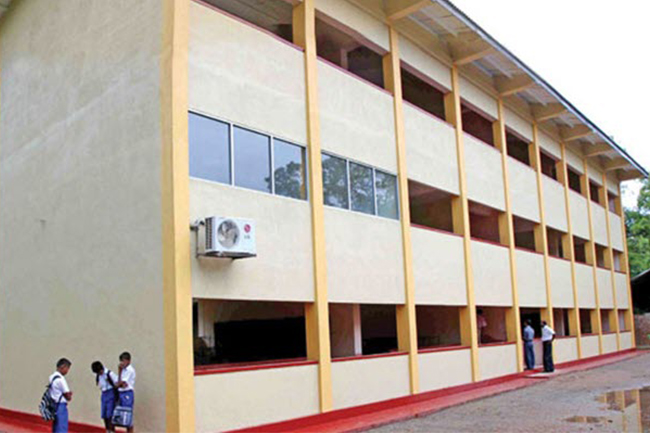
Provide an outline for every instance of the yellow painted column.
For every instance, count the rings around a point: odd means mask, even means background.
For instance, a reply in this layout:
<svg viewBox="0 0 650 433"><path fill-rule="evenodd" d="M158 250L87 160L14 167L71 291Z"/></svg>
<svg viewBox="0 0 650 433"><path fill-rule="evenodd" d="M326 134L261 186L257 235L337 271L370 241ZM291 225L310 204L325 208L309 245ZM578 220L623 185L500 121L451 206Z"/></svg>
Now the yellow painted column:
<svg viewBox="0 0 650 433"><path fill-rule="evenodd" d="M405 305L397 305L397 322L399 350L409 352L410 390L413 395L419 391L417 332L412 252L410 224L410 216L408 182L406 163L406 149L404 127L399 45L399 36L396 30L390 26L389 30L390 40L390 51L383 60L385 88L393 94L397 160L397 171L400 207L400 216L405 282Z"/></svg>
<svg viewBox="0 0 650 433"><path fill-rule="evenodd" d="M624 210L621 205L621 231L623 236L624 256L624 262L625 264L624 269L626 276L626 280L628 296L628 303L629 307L625 314L631 334L632 346L634 348L636 347L635 332L635 327L633 311L633 303L630 274L628 249L627 238L627 230L625 224ZM622 193L620 183L618 184L618 194L619 200L622 200Z"/></svg>
<svg viewBox="0 0 650 433"><path fill-rule="evenodd" d="M517 269L513 219L509 180L509 169L506 136L506 130L504 112L503 101L500 97L497 102L498 114L498 118L494 125L494 135L496 147L500 150L501 155L506 215L502 215L500 219L500 231L502 234L502 242L508 246L509 252L510 275L512 290L512 300L513 304L510 313L511 316L507 322L509 340L514 337L517 349L517 367L518 371L523 371L524 366L523 361L523 345L521 331L518 288L517 279Z"/></svg>
<svg viewBox="0 0 650 433"><path fill-rule="evenodd" d="M545 283L547 304L546 319L547 323L554 329L554 325L553 304L550 269L548 247L548 235L546 227L545 218L543 180L541 166L541 157L538 134L538 126L536 122L533 123L533 134L532 151L533 157L531 161L533 163L536 174L538 197L538 203L540 215L540 234L535 241L541 241L541 249L543 254L544 260Z"/></svg>
<svg viewBox="0 0 650 433"><path fill-rule="evenodd" d="M294 7L293 18L294 43L304 48L306 91L306 110L309 171L309 179L311 214L315 297L314 302L306 306L307 347L308 357L319 362L319 370L318 375L320 408L322 412L331 411L332 404L331 362L326 257L322 172L318 94L317 58L315 24L315 0L305 0Z"/></svg>
<svg viewBox="0 0 650 433"><path fill-rule="evenodd" d="M614 319L613 323L616 334L617 346L617 350L621 351L621 345L620 330L618 318L618 308L616 282L616 274L614 262L614 257L612 245L611 222L609 206L609 202L607 196L607 177L606 173L602 173L602 183L605 194L605 198L604 202L605 206L606 222L608 246L607 252L610 271L613 296L614 312ZM612 321L610 318L610 324Z"/></svg>
<svg viewBox="0 0 650 433"><path fill-rule="evenodd" d="M594 287L596 306L596 328L598 332L599 349L599 353L603 355L603 337L602 322L601 318L599 293L597 257L596 252L595 233L593 223L591 192L589 186L588 164L586 159L583 159L583 168L584 172L583 176L583 186L586 194L588 215L590 240L588 246L589 250L585 253L591 256L592 272L594 283Z"/></svg>
<svg viewBox="0 0 650 433"><path fill-rule="evenodd" d="M454 231L463 236L465 268L467 303L467 307L461 308L460 313L461 338L462 344L470 347L472 375L473 381L480 381L480 375L478 357L478 338L476 308L471 250L471 239L469 215L469 208L463 132L458 68L455 64L451 69L452 85L452 91L445 98L445 108L447 121L455 127L455 135L457 147L457 157L459 177L459 196L453 200Z"/></svg>
<svg viewBox="0 0 650 433"><path fill-rule="evenodd" d="M195 430L194 379L192 320L192 298L190 264L189 168L188 121L188 62L189 40L189 0L166 0L162 3L163 11L163 23L161 65L161 130L162 146L161 179L162 199L163 287L165 391L166 401L165 413L166 419L166 432L187 432Z"/></svg>
<svg viewBox="0 0 650 433"><path fill-rule="evenodd" d="M571 276L574 301L573 319L572 321L575 325L576 340L577 346L577 354L578 358L582 358L581 338L580 319L580 312L577 285L575 254L571 215L570 198L568 179L568 172L566 162L566 143L560 143L561 149L561 157L562 157L560 170L562 182L564 186L565 205L567 217L568 252L571 263Z"/></svg>

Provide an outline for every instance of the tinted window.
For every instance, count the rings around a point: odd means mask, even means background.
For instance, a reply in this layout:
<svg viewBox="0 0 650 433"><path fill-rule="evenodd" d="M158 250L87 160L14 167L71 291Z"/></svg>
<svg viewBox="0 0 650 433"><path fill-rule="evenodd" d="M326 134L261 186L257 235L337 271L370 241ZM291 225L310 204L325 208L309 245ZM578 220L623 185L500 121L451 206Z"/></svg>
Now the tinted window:
<svg viewBox="0 0 650 433"><path fill-rule="evenodd" d="M395 176L378 171L375 171L377 203L377 214L384 217L398 219L397 187L397 181Z"/></svg>
<svg viewBox="0 0 650 433"><path fill-rule="evenodd" d="M348 193L347 170L347 165L345 160L324 154L322 156L323 186L324 204L341 208L348 208Z"/></svg>
<svg viewBox="0 0 650 433"><path fill-rule="evenodd" d="M276 139L274 139L274 171L275 193L278 195L300 199L306 199L306 171L305 149L299 146Z"/></svg>
<svg viewBox="0 0 650 433"><path fill-rule="evenodd" d="M237 127L234 127L234 156L235 178L235 185L260 191L267 192L271 192L270 161L270 137L251 131Z"/></svg>
<svg viewBox="0 0 650 433"><path fill-rule="evenodd" d="M350 182L351 206L352 210L370 214L374 214L374 201L373 178L372 168L353 163L350 163Z"/></svg>
<svg viewBox="0 0 650 433"><path fill-rule="evenodd" d="M230 136L229 125L209 118L192 113L189 113L189 170L190 176L223 183L230 183Z"/></svg>

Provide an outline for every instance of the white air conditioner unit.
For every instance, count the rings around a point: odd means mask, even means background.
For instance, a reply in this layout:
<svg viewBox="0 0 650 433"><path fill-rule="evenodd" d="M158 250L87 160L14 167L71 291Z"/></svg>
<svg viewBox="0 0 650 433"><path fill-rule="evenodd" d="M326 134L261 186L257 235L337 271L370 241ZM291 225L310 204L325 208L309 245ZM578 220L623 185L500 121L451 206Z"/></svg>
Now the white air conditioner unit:
<svg viewBox="0 0 650 433"><path fill-rule="evenodd" d="M205 219L205 246L204 255L215 257L239 258L256 257L255 223L251 220L237 218L217 217L210 217Z"/></svg>

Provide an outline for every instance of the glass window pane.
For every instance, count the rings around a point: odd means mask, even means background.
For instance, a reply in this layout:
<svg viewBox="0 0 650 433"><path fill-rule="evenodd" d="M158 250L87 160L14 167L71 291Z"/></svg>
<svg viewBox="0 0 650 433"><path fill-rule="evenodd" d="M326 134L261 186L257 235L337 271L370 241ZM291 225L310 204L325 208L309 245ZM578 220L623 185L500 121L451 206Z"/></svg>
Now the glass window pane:
<svg viewBox="0 0 650 433"><path fill-rule="evenodd" d="M235 185L264 192L271 192L270 157L270 137L242 128L234 127L234 163Z"/></svg>
<svg viewBox="0 0 650 433"><path fill-rule="evenodd" d="M230 136L229 125L194 113L189 113L189 170L190 176L223 183L230 184Z"/></svg>
<svg viewBox="0 0 650 433"><path fill-rule="evenodd" d="M352 210L374 215L374 201L373 178L372 168L350 162L350 181L351 203Z"/></svg>
<svg viewBox="0 0 650 433"><path fill-rule="evenodd" d="M378 215L381 216L394 219L398 219L397 187L397 181L395 176L378 171L375 172Z"/></svg>
<svg viewBox="0 0 650 433"><path fill-rule="evenodd" d="M274 170L275 192L278 195L300 199L306 199L306 170L305 149L301 147L278 139L274 139Z"/></svg>
<svg viewBox="0 0 650 433"><path fill-rule="evenodd" d="M341 208L348 209L348 194L347 171L347 165L345 160L324 154L322 156L323 186L324 204Z"/></svg>

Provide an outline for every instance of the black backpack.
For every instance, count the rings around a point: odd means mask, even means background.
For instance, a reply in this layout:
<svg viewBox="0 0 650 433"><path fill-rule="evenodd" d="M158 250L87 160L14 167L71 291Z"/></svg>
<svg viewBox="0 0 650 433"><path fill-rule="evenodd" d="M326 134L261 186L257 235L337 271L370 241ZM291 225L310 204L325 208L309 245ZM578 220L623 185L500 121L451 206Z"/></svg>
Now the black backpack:
<svg viewBox="0 0 650 433"><path fill-rule="evenodd" d="M46 387L46 389L42 396L41 401L39 405L39 411L43 420L48 421L53 421L56 417L56 413L57 407L63 397L63 395L59 398L59 402L55 402L52 398L50 392L53 384L56 380L61 378L61 376L55 376L52 380Z"/></svg>

